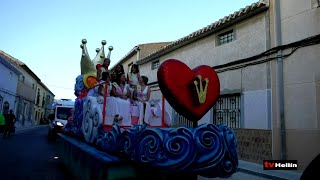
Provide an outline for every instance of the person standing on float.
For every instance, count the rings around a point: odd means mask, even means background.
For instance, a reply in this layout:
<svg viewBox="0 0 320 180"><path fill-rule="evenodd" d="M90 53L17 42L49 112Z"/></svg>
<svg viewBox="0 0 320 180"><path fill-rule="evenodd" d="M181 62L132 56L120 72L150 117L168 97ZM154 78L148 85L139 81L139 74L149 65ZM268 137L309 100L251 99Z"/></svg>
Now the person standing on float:
<svg viewBox="0 0 320 180"><path fill-rule="evenodd" d="M99 64L96 66L97 70L97 80L100 81L102 77L102 73L104 72L108 72L109 74L109 70L110 60L107 56L107 58L105 58L103 64L101 65Z"/></svg>

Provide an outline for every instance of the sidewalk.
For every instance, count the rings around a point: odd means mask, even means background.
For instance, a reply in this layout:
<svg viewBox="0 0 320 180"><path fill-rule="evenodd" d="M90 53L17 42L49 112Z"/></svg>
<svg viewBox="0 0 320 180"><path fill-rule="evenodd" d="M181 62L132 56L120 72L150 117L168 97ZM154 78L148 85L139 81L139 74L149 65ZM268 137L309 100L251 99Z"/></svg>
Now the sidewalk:
<svg viewBox="0 0 320 180"><path fill-rule="evenodd" d="M302 174L302 171L301 173L294 171L273 170L263 170L263 165L261 164L253 163L241 160L239 160L239 164L237 172L235 173L231 176L227 178L207 178L200 176L198 176L198 180L209 180L213 179L218 180L223 180L227 179L234 180L241 180L245 179L250 180L267 180L271 179L278 180L299 180Z"/></svg>
<svg viewBox="0 0 320 180"><path fill-rule="evenodd" d="M238 169L239 172L243 172L249 174L255 175L259 177L262 177L270 179L278 179L285 180L283 179L295 180L299 180L302 174L302 172L296 171L275 170L263 170L263 166L261 162L261 164L253 163L241 160L239 160L239 164Z"/></svg>

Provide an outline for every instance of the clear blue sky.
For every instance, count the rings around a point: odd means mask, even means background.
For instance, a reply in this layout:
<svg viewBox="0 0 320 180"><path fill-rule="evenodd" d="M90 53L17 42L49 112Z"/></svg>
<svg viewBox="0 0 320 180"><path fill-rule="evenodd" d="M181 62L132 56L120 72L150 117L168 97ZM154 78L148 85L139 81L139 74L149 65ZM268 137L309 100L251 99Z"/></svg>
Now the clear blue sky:
<svg viewBox="0 0 320 180"><path fill-rule="evenodd" d="M258 1L259 0L201 0L197 1L191 0L163 0L159 1L143 0L138 0L134 1L128 0L116 0L112 1L106 0L50 0L2 0L0 3L0 49L25 63L57 97L54 98L68 98L75 99L74 92L74 87L75 79L80 73L80 68L81 48L80 50L81 39L86 38L88 42L87 47L92 60L95 56L95 49L101 47L101 40L107 40L107 46L114 46L111 57L111 67L131 50L134 46L144 43L174 41L206 26L246 6Z"/></svg>

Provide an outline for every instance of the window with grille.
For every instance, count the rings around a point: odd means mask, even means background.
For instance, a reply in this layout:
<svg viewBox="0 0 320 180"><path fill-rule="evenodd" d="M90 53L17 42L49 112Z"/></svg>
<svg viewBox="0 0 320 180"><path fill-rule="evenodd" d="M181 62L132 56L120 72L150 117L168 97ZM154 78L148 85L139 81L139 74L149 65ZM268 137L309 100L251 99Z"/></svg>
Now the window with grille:
<svg viewBox="0 0 320 180"><path fill-rule="evenodd" d="M219 36L219 45L222 45L230 42L234 40L234 34L232 29L231 31L229 31L219 35L218 38Z"/></svg>
<svg viewBox="0 0 320 180"><path fill-rule="evenodd" d="M224 95L220 96L214 107L213 124L220 125L218 124L223 124L231 128L240 128L241 116L241 98L240 94L232 94L230 95Z"/></svg>
<svg viewBox="0 0 320 180"><path fill-rule="evenodd" d="M152 62L152 68L151 66L152 70L157 69L160 65L160 64L159 60Z"/></svg>

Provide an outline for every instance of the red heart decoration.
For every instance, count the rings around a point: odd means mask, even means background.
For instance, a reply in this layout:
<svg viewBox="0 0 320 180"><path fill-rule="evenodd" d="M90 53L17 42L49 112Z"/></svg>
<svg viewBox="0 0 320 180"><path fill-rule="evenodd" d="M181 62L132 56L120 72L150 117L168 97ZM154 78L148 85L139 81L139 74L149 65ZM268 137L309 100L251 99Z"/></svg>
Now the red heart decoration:
<svg viewBox="0 0 320 180"><path fill-rule="evenodd" d="M220 91L220 85L218 76L214 69L209 66L203 65L197 67L192 70L185 64L179 60L173 59L168 59L161 64L159 68L157 73L158 83L161 91L165 98L175 111L182 115L189 120L193 121L197 121L201 119L214 105L219 97ZM204 92L202 94L206 93L205 100L203 103L200 103L199 98L194 80L198 82L197 88L199 92ZM200 80L198 77L199 74L202 78L202 87L203 91L201 91L200 86ZM208 78L208 83L204 82L205 78ZM208 88L205 90L206 83Z"/></svg>

